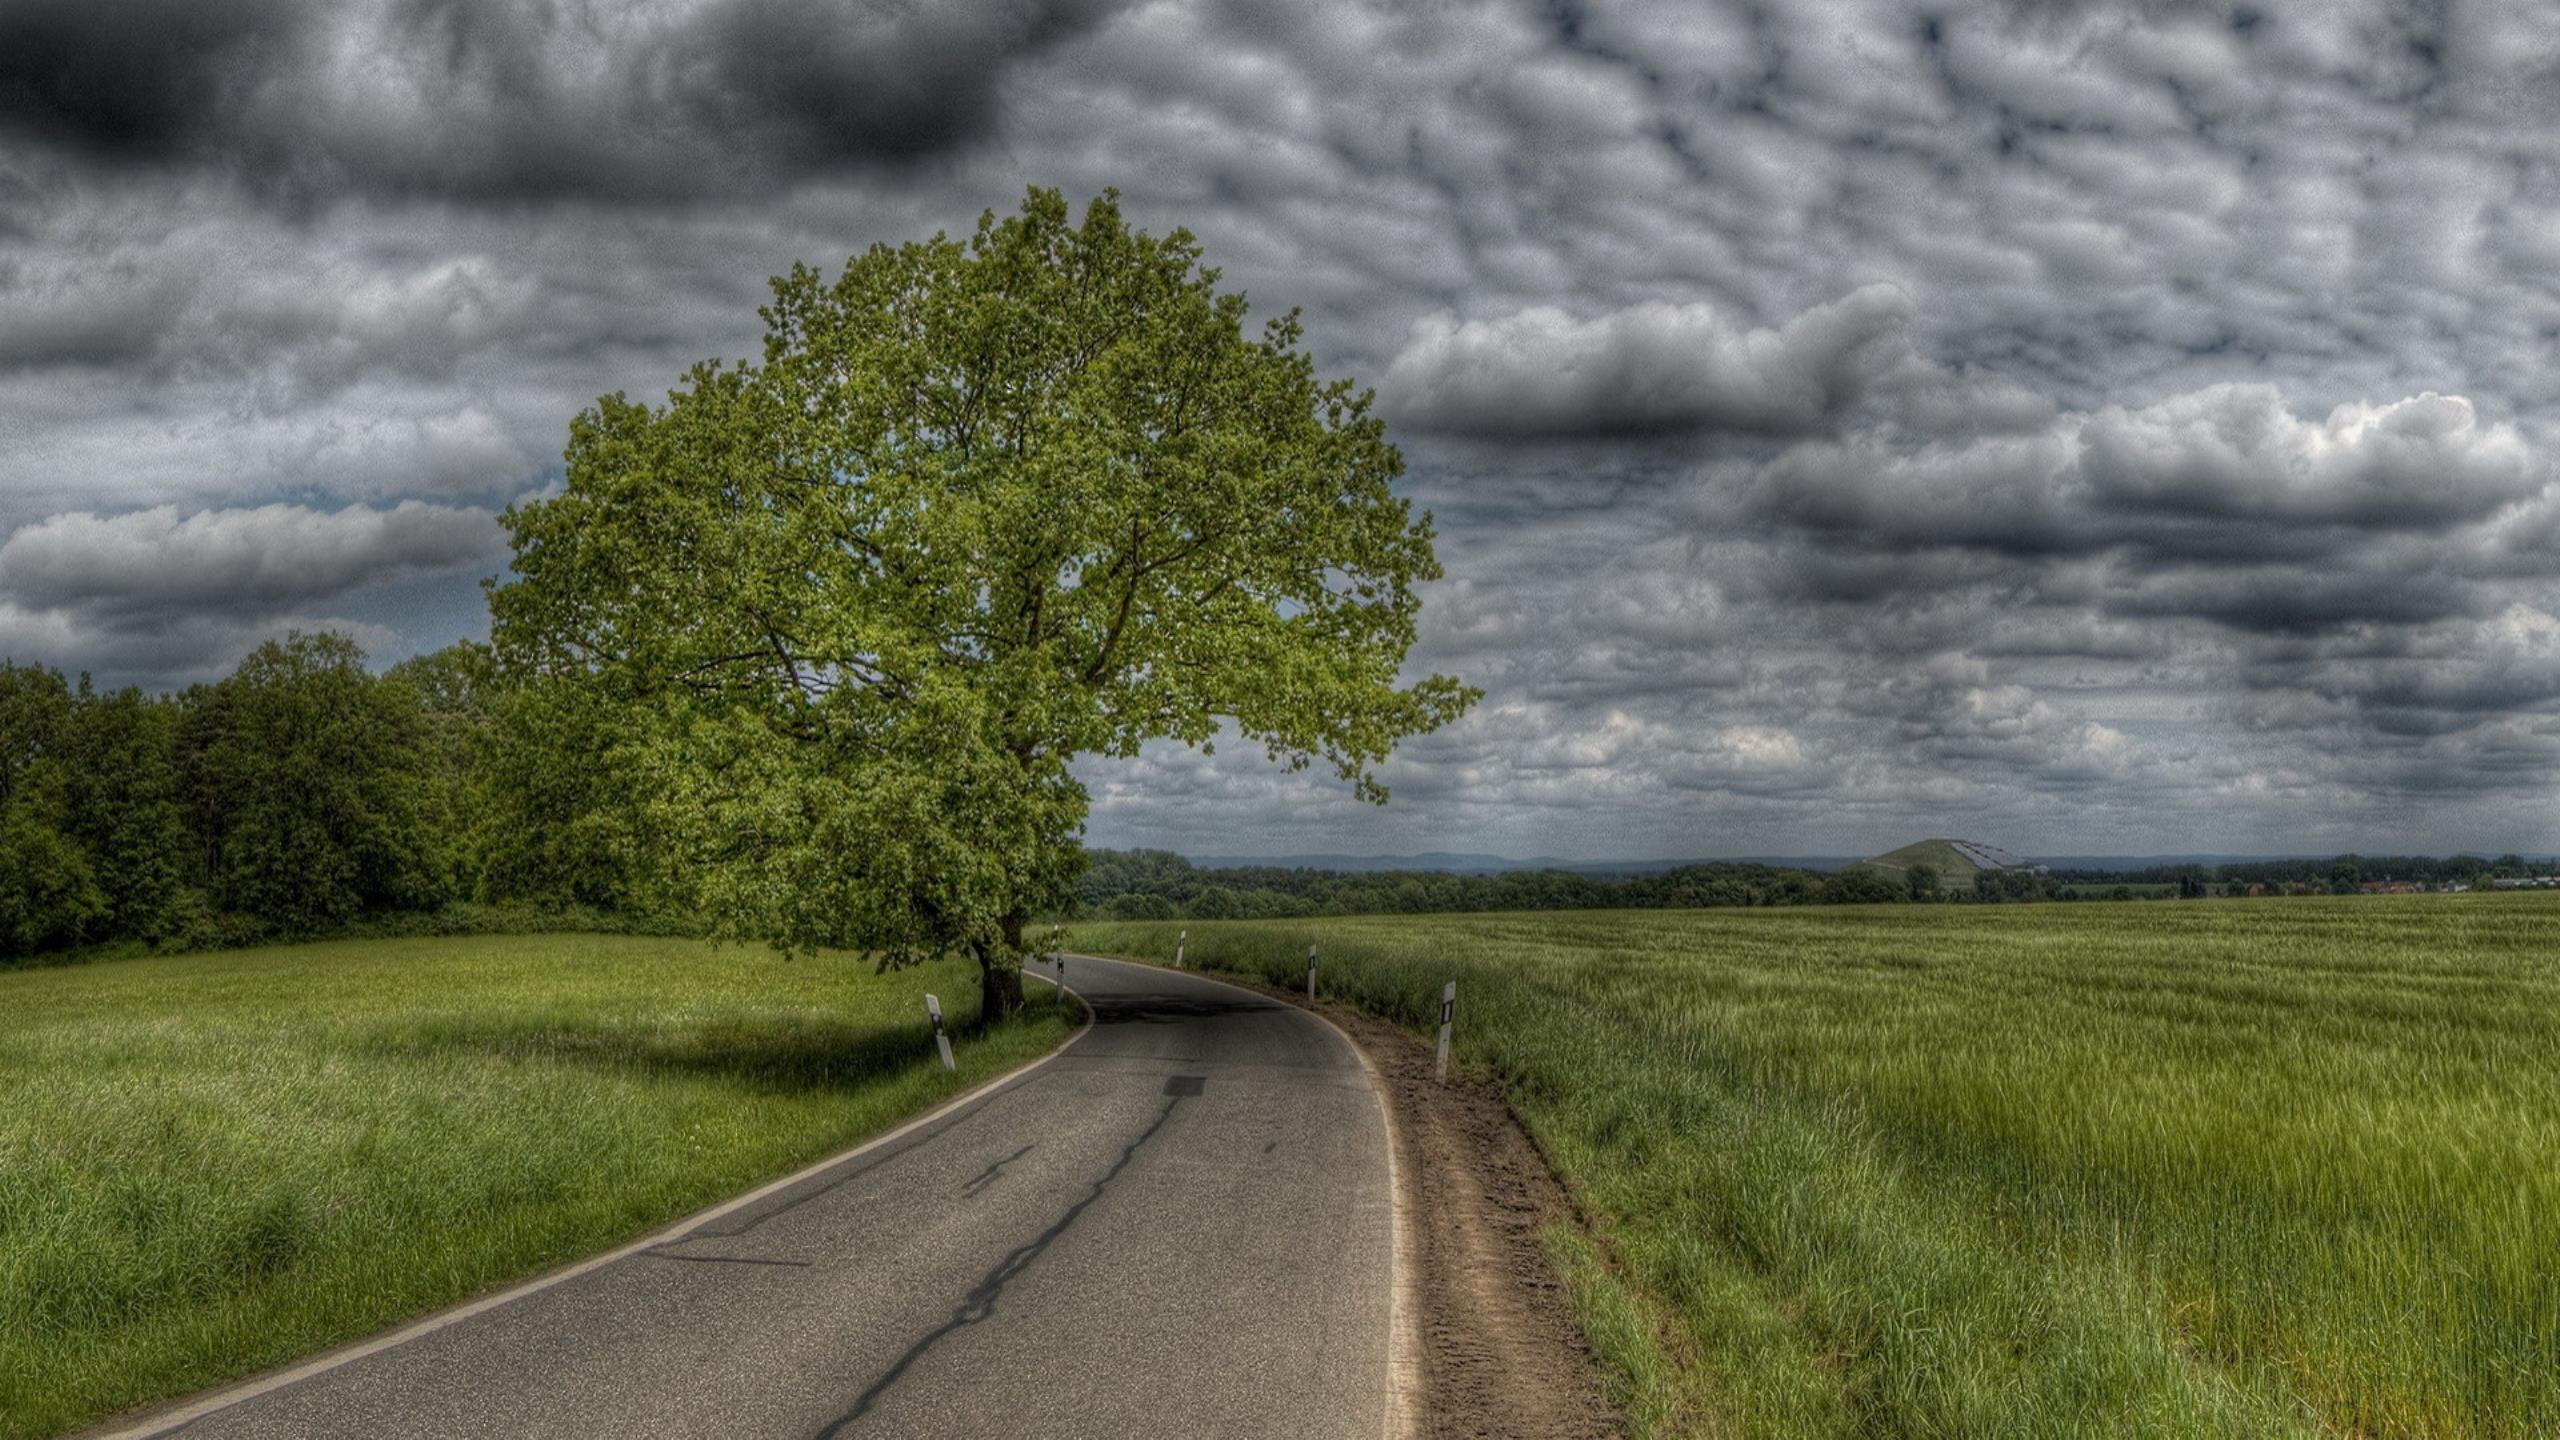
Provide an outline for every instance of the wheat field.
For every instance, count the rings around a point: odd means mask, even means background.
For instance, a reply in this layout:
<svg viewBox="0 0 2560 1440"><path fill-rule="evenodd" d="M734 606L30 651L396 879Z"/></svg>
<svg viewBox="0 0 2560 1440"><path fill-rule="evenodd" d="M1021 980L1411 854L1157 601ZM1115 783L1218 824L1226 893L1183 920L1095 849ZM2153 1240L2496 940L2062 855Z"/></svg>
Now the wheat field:
<svg viewBox="0 0 2560 1440"><path fill-rule="evenodd" d="M1587 913L1079 926L1072 943L1097 952L1164 958L1186 928L1192 962L1291 983L1317 942L1326 991L1420 1027L1435 1019L1441 982L1459 981L1458 1055L1499 1075L1536 1139L1580 1190L1597 1237L1552 1236L1593 1338L1643 1434L1726 1436L2560 1435L2560 896L2442 897Z"/></svg>

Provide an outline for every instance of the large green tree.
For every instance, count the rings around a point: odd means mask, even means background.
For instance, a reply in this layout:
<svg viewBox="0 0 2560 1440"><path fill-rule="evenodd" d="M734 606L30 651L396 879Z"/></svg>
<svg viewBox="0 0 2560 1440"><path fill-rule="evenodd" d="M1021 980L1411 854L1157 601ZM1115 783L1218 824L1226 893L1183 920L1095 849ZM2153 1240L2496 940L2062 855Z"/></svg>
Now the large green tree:
<svg viewBox="0 0 2560 1440"><path fill-rule="evenodd" d="M698 365L661 407L610 396L573 422L563 494L509 511L517 580L493 591L496 645L517 672L597 696L636 719L627 743L655 880L734 931L795 945L861 944L894 961L959 946L981 962L988 1014L1019 1004L1023 923L1072 883L1086 798L1068 765L1168 737L1207 749L1225 725L1291 769L1322 762L1370 800L1386 798L1374 770L1398 741L1459 716L1475 693L1443 675L1401 683L1423 582L1438 576L1430 525L1391 490L1402 464L1363 390L1315 374L1294 311L1248 332L1244 297L1219 291L1190 234L1132 231L1109 194L1075 218L1059 193L1032 190L1018 216L983 216L973 237L872 248L830 280L803 266L774 281L762 362Z"/></svg>

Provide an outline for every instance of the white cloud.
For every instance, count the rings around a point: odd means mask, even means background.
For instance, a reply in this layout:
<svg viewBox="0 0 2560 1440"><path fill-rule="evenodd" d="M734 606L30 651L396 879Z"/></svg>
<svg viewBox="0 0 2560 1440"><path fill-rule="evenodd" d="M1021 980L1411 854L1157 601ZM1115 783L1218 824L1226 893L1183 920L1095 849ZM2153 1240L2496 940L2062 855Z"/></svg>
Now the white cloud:
<svg viewBox="0 0 2560 1440"><path fill-rule="evenodd" d="M2136 410L2110 407L2078 427L2078 469L2100 506L2219 519L2261 519L2388 528L2427 527L2478 519L2538 491L2549 472L2511 424L2482 424L2470 399L2430 392L2396 402L2343 404L2318 423L2297 419L2273 385L2223 385Z"/></svg>

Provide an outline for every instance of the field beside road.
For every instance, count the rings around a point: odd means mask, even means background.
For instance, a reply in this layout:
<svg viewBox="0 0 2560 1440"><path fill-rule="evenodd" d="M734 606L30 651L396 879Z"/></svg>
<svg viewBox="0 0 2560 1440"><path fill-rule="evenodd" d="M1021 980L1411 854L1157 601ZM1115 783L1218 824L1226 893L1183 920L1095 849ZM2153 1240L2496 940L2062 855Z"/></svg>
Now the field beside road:
<svg viewBox="0 0 2560 1440"><path fill-rule="evenodd" d="M1499 1074L1536 1139L1580 1190L1601 1242L1555 1236L1591 1333L1646 1434L1762 1436L2549 1435L2560 1427L2560 1065L2560 902L2546 895L1578 913L1077 925L1069 943L1092 952L1168 959L1187 928L1191 963L1302 985L1306 943L1318 942L1324 991L1421 1027L1436 1018L1441 982L1459 981L1458 1056Z"/></svg>
<svg viewBox="0 0 2560 1440"><path fill-rule="evenodd" d="M958 1076L934 1064L920 997L935 990L963 1025L975 1013L976 970L956 961L880 976L856 956L785 960L759 949L653 937L553 936L357 941L0 973L0 1437L45 1436L120 1408L273 1365L503 1282L601 1249L842 1147L1057 1044L1073 1026L1070 1008L1038 985L1024 1020L957 1040Z"/></svg>

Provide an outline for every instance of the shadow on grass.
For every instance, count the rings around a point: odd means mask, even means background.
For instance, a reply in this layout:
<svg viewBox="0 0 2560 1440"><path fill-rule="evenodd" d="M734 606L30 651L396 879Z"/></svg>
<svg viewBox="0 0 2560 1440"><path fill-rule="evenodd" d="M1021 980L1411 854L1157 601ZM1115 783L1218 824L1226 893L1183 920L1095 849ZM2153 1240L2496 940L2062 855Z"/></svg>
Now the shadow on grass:
<svg viewBox="0 0 2560 1440"><path fill-rule="evenodd" d="M409 1057L472 1056L523 1063L571 1064L643 1074L707 1078L744 1085L762 1092L792 1094L854 1089L884 1074L933 1059L931 1032L922 1024L862 1025L811 1017L711 1020L693 1024L627 1023L548 1016L427 1018L367 1032L358 1043L370 1053Z"/></svg>

